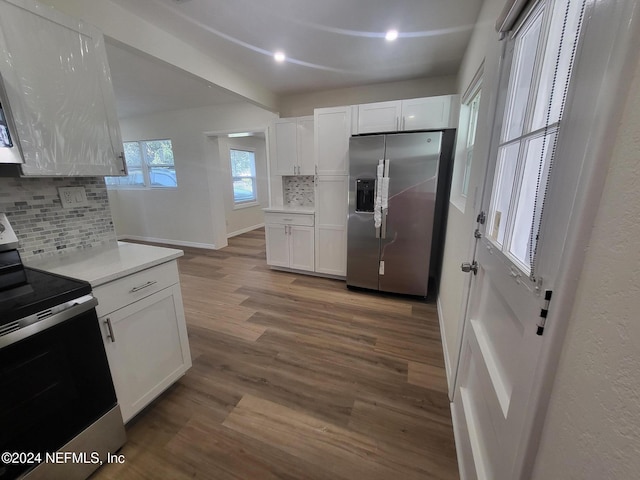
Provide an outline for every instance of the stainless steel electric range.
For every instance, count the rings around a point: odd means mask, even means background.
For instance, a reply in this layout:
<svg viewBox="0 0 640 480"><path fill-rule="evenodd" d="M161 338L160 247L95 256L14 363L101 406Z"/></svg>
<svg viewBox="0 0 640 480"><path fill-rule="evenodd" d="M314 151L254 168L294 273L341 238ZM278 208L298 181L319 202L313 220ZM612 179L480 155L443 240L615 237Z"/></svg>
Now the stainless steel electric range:
<svg viewBox="0 0 640 480"><path fill-rule="evenodd" d="M14 241L0 244L0 480L19 478L50 478L85 479L106 460L107 454L117 451L126 441L124 428L111 377L95 310L96 300L92 295L90 283L24 267ZM0 219L6 234L8 225L4 215Z"/></svg>

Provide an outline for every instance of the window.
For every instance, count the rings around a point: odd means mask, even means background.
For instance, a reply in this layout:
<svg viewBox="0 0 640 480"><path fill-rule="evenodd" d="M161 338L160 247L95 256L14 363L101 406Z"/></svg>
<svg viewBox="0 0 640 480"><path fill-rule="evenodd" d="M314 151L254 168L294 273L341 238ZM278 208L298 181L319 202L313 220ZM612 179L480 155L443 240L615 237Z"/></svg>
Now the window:
<svg viewBox="0 0 640 480"><path fill-rule="evenodd" d="M106 184L111 187L146 187L173 188L177 187L177 183L171 139L124 142L124 152L128 173L127 177L106 177Z"/></svg>
<svg viewBox="0 0 640 480"><path fill-rule="evenodd" d="M468 191L473 155L477 126L478 114L481 96L480 85L479 83L474 89L475 93L471 100L467 103L467 107L469 110L469 118L467 132L465 165L462 178L461 193L463 197L467 197Z"/></svg>
<svg viewBox="0 0 640 480"><path fill-rule="evenodd" d="M257 204L256 173L255 160L255 151L235 149L231 148L230 153L231 173L232 177L234 204L236 207L251 206Z"/></svg>
<svg viewBox="0 0 640 480"><path fill-rule="evenodd" d="M505 75L506 99L498 140L496 165L487 232L488 237L515 265L534 279L534 265L538 235L547 183L552 165L584 6L584 0L541 0L511 35L507 48Z"/></svg>

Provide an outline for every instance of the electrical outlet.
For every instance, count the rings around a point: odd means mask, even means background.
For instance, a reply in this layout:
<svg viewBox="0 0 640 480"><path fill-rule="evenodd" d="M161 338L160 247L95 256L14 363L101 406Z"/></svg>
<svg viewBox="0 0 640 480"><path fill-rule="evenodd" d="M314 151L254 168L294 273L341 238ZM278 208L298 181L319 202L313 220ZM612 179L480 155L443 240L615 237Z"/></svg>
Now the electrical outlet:
<svg viewBox="0 0 640 480"><path fill-rule="evenodd" d="M63 208L74 208L88 206L88 201L86 196L86 192L84 187L59 187L58 190L61 201Z"/></svg>

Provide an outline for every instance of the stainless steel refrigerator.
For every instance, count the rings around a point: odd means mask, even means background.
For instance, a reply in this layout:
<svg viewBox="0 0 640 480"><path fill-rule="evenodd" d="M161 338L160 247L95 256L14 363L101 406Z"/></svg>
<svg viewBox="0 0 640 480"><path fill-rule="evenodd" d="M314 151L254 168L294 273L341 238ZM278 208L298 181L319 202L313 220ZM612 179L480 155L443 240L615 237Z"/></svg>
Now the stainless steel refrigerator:
<svg viewBox="0 0 640 480"><path fill-rule="evenodd" d="M416 132L411 133L359 136L350 138L350 165L347 264L347 286L427 297L434 230L437 215L436 206L443 139L443 132Z"/></svg>

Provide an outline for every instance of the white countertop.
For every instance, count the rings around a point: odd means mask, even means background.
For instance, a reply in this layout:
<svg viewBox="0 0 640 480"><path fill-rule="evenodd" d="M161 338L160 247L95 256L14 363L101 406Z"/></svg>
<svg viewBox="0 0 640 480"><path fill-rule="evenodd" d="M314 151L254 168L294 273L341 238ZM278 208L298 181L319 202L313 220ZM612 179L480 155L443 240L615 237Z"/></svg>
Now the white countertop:
<svg viewBox="0 0 640 480"><path fill-rule="evenodd" d="M313 207L291 206L276 206L274 207L263 208L263 211L267 212L276 213L282 213L289 214L287 213L309 214L315 214L315 210Z"/></svg>
<svg viewBox="0 0 640 480"><path fill-rule="evenodd" d="M114 242L107 245L27 262L27 266L70 277L87 281L94 287L98 286L128 275L177 258L183 255L183 250L121 242Z"/></svg>

